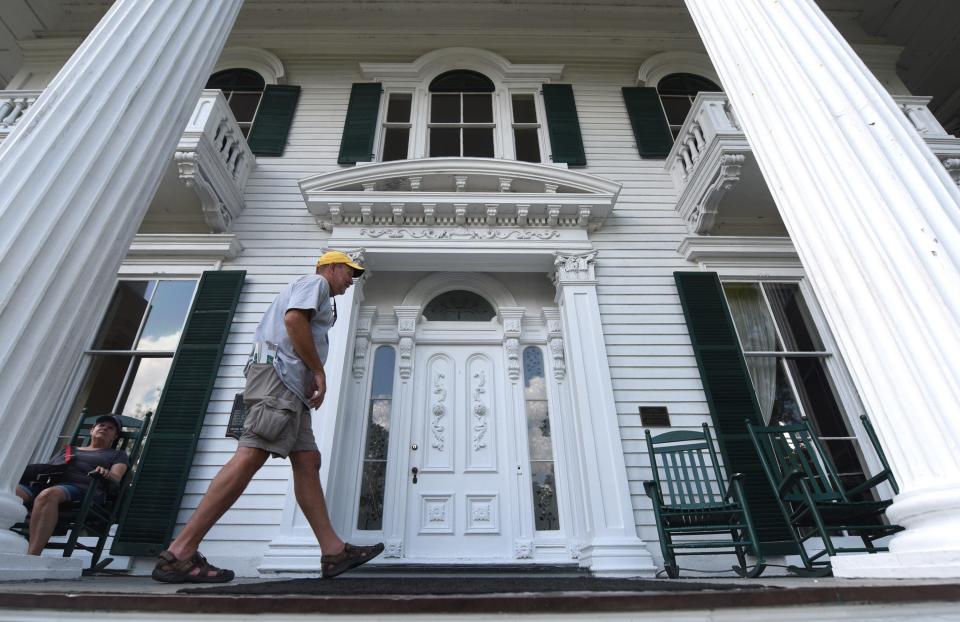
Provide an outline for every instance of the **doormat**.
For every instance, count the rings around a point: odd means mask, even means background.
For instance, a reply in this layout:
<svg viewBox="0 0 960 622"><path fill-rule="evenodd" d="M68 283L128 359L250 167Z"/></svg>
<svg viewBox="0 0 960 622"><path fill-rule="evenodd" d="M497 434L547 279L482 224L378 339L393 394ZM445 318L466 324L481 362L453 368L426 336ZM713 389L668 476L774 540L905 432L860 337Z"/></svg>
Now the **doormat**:
<svg viewBox="0 0 960 622"><path fill-rule="evenodd" d="M315 578L270 581L199 588L180 589L180 593L193 594L242 595L248 596L275 595L358 596L414 596L477 595L519 593L568 592L628 592L725 591L736 590L781 589L744 580L733 583L701 583L682 580L612 579L589 577L512 577L459 577L451 578L423 577L341 578L330 580Z"/></svg>

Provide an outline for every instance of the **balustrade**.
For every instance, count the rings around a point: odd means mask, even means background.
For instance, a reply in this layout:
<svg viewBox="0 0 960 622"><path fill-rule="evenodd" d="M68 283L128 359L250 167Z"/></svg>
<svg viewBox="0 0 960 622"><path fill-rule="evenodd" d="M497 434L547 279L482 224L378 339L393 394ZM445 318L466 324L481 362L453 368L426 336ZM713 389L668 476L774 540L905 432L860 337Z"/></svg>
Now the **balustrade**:
<svg viewBox="0 0 960 622"><path fill-rule="evenodd" d="M42 91L12 91L0 91L0 137L4 137L12 131L13 127L24 115L37 99Z"/></svg>

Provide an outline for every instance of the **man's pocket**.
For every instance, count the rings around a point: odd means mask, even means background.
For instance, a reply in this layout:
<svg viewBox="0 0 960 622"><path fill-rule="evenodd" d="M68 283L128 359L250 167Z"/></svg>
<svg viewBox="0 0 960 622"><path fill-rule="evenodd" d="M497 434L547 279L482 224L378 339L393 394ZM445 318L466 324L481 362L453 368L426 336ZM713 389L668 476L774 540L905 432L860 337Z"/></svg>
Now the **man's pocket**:
<svg viewBox="0 0 960 622"><path fill-rule="evenodd" d="M297 419L300 409L297 403L284 399L270 396L260 401L249 410L244 425L245 430L252 434L257 436L270 443L274 442L284 436L285 432L297 423Z"/></svg>

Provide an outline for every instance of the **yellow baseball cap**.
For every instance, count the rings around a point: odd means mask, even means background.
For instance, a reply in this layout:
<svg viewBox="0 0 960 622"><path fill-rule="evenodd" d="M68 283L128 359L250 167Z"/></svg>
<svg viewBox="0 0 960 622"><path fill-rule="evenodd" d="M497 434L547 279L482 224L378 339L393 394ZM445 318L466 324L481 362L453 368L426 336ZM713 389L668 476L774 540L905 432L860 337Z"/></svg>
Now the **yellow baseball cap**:
<svg viewBox="0 0 960 622"><path fill-rule="evenodd" d="M356 263L352 261L346 253L339 251L327 251L317 260L316 267L319 268L324 265L337 264L345 264L352 268L354 273L354 277L359 277L364 273L365 269Z"/></svg>

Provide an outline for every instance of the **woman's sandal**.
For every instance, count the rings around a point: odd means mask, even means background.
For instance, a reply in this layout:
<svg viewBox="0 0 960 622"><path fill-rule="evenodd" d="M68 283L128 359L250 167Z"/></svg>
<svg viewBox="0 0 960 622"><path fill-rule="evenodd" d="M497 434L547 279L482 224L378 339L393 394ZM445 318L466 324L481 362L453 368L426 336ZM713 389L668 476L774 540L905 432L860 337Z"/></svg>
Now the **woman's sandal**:
<svg viewBox="0 0 960 622"><path fill-rule="evenodd" d="M345 542L343 551L337 554L325 555L321 557L322 576L326 579L333 578L374 558L384 550L384 545L380 543L369 546L356 546Z"/></svg>
<svg viewBox="0 0 960 622"><path fill-rule="evenodd" d="M225 583L233 580L235 575L233 571L216 567L210 564L203 555L197 552L188 559L179 560L171 553L166 550L159 554L157 563L152 573L152 578L157 581L168 583Z"/></svg>

